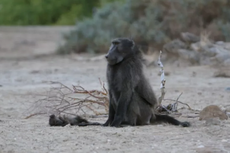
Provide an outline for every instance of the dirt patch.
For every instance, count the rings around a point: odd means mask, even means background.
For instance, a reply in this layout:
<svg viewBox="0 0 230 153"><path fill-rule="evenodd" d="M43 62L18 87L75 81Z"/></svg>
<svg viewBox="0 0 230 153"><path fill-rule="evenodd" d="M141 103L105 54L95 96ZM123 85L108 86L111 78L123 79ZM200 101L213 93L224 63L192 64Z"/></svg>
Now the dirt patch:
<svg viewBox="0 0 230 153"><path fill-rule="evenodd" d="M50 87L49 81L59 81L66 85L80 84L87 89L101 89L98 80L99 76L105 82L106 61L102 59L100 60L78 60L82 57L89 57L89 55L82 55L60 56L53 55L53 49L58 45L57 41L61 41L59 33L65 28L57 30L56 28L46 27L35 28L29 27L30 30L22 28L18 30L11 27L13 29L3 30L0 28L0 97L0 152L66 152L153 152L157 153L180 152L230 152L230 120L220 121L220 124L207 126L204 121L199 121L199 117L187 118L194 113L184 108L185 106L179 104L180 111L182 115L177 117L180 121L189 120L193 126L189 128L178 127L166 124L138 127L113 128L109 127L77 127L73 126L59 127L49 127L48 122L48 115L36 116L28 119L24 119L30 106L38 99L37 94L46 93ZM225 89L230 88L230 79L220 77L216 78L212 76L217 70L209 66L183 67L179 67L165 63L164 62L165 70L171 74L166 77L166 92L165 99L176 99L183 91L180 101L187 103L194 109L201 110L208 105L215 105L222 106L229 105L230 95L230 91ZM160 93L160 78L158 75L158 67L148 67L150 83L158 96ZM105 122L106 117L100 117L98 118L90 118L90 121ZM18 46L17 42L22 40L25 35L31 43L26 42L22 43ZM36 55L43 55L45 49L48 56L33 56ZM166 106L171 101L163 101ZM52 44L49 47L48 43ZM49 30L43 30L48 28Z"/></svg>

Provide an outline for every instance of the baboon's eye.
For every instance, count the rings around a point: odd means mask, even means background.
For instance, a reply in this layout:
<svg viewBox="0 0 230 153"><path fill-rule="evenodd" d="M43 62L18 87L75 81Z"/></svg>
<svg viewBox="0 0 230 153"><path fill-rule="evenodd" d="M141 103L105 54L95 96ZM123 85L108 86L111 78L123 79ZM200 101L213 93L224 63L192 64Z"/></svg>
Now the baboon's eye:
<svg viewBox="0 0 230 153"><path fill-rule="evenodd" d="M121 43L117 41L113 41L115 42L111 42L115 45L117 45Z"/></svg>

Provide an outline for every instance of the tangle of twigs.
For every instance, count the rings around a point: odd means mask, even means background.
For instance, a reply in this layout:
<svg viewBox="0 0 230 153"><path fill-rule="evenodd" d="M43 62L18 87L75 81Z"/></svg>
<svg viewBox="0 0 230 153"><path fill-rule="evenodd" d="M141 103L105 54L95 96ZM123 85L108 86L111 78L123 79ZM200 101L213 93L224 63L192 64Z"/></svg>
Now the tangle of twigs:
<svg viewBox="0 0 230 153"><path fill-rule="evenodd" d="M161 90L161 94L159 98L158 99L158 103L159 103L156 109L156 111L160 113L160 112L167 111L169 113L173 112L177 112L178 103L188 106L189 110L193 110L188 104L178 101L180 97L183 94L181 93L176 100L172 100L170 99L171 101L175 101L175 103L167 105L167 106L162 105L162 101L167 99L164 99L166 93L165 89L166 79L165 81L164 67L162 62L161 61L162 52L161 50L158 58L158 65L160 68L161 80L161 84L160 88Z"/></svg>
<svg viewBox="0 0 230 153"><path fill-rule="evenodd" d="M86 110L88 114L90 112L89 111L95 115L99 115L108 113L109 104L108 93L107 89L105 87L104 83L102 83L100 79L99 79L102 89L103 90L87 90L81 86L80 85L76 86L74 84L71 88L59 82L50 82L53 84L59 86L53 87L51 88L49 92L45 95L43 95L44 97L35 102L33 106L32 106L30 110L31 114L25 118L29 118L37 115L46 114L54 114L58 115L63 114L75 115L80 114L86 114ZM100 106L105 110L103 113L97 111Z"/></svg>

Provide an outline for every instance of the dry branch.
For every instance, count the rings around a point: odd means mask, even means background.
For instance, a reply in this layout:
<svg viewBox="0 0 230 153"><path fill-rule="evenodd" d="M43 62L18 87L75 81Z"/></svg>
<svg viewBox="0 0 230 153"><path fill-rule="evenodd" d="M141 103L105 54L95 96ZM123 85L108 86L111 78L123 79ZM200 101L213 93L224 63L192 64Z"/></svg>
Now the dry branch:
<svg viewBox="0 0 230 153"><path fill-rule="evenodd" d="M161 95L158 99L159 105L161 105L163 98L164 100L165 92L165 83L166 83L164 71L164 67L161 61L161 58L162 52L161 50L159 56L158 60L158 64L160 68L161 80L161 86L160 87L161 91Z"/></svg>
<svg viewBox="0 0 230 153"><path fill-rule="evenodd" d="M177 101L173 104L172 105L172 110L173 112L177 111L178 101L181 96L183 93L181 93L176 100Z"/></svg>
<svg viewBox="0 0 230 153"><path fill-rule="evenodd" d="M189 110L195 110L193 109L186 103L180 101L179 102L177 98L177 100L169 99L164 99L164 100L168 101L166 100L171 101L177 101L173 104L178 103L179 103L187 106Z"/></svg>
<svg viewBox="0 0 230 153"><path fill-rule="evenodd" d="M158 66L160 67L161 83L160 90L161 88L161 95L158 99L158 104L159 102L157 109L156 107L157 112L167 111L168 113L177 112L178 103L184 104L184 105L188 106L189 110L194 110L187 104L179 101L179 99L182 94L182 93L180 94L176 100L172 100L176 102L175 103L167 105L167 106L162 105L162 101L165 100L164 97L166 92L165 91L165 83L166 83L164 71L164 67L161 61L162 52L161 50L158 58Z"/></svg>
<svg viewBox="0 0 230 153"><path fill-rule="evenodd" d="M46 95L40 95L44 97L37 100L34 104L30 109L30 114L25 118L29 118L37 115L46 114L53 114L57 115L64 114L74 115L81 114L92 113L95 115L99 115L108 113L109 101L108 96L108 92L105 87L101 80L99 79L102 89L103 90L87 90L81 86L74 86L73 84L72 88L69 87L59 82L50 82L56 86L52 87L49 92L48 91ZM104 109L104 111L100 112L99 109L100 108Z"/></svg>

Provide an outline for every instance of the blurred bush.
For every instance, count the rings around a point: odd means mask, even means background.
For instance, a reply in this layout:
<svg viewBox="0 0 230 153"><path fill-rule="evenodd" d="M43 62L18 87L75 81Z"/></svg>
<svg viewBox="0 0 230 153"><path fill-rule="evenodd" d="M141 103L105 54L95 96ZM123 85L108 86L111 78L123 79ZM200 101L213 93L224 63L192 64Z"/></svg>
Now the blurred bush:
<svg viewBox="0 0 230 153"><path fill-rule="evenodd" d="M58 53L83 52L93 52L98 53L107 51L112 38L119 37L132 37L139 45L149 48L162 48L163 44L173 39L180 37L180 32L190 32L199 35L202 31L206 30L211 32L211 37L215 40L230 40L230 30L229 26L230 20L230 0L201 0L197 1L191 0L125 0L125 3L114 2L107 5L97 11L91 19L86 19L76 24L76 28L72 31L64 36L65 40L65 44L58 49Z"/></svg>
<svg viewBox="0 0 230 153"><path fill-rule="evenodd" d="M100 4L100 0L0 0L0 25L71 25L75 24L76 20L76 19L80 20L84 17L88 17L92 16L93 11L92 11L94 7L98 7Z"/></svg>

